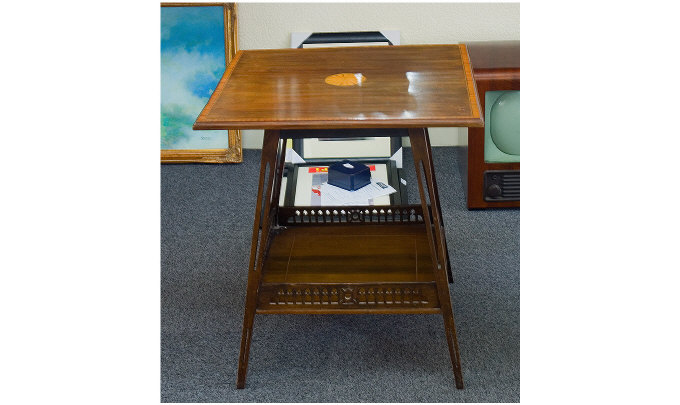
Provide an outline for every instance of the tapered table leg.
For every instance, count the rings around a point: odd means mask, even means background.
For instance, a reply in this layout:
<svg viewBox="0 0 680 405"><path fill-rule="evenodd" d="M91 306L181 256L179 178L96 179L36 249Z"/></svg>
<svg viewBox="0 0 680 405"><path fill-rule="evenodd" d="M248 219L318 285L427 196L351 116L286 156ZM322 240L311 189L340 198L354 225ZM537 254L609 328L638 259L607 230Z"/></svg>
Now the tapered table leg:
<svg viewBox="0 0 680 405"><path fill-rule="evenodd" d="M446 238L443 224L443 220L442 223L441 229L442 235L442 240L446 254L446 259L445 264L449 283L453 283L453 278L449 255L448 252ZM440 214L442 213L438 191L438 188L435 176L432 176L433 185L434 185L433 189L437 205L437 208ZM427 149L431 151L431 146L428 133L426 127L424 130L427 136L425 137ZM434 160L430 159L430 169L434 174L434 168L433 161Z"/></svg>
<svg viewBox="0 0 680 405"><path fill-rule="evenodd" d="M408 129L413 155L422 207L433 264L433 268L445 329L453 370L456 387L460 389L464 388L460 356L447 278L447 265L448 255L445 242L441 217L440 206L431 154L431 149L427 132L425 128Z"/></svg>
<svg viewBox="0 0 680 405"><path fill-rule="evenodd" d="M245 388L245 383L253 325L257 302L257 296L261 278L263 258L268 242L273 219L276 215L278 204L278 191L280 190L281 174L285 157L285 142L279 151L280 132L276 130L267 130L264 134L258 191L252 237L246 301L238 367L237 388ZM265 176L267 180L265 185Z"/></svg>

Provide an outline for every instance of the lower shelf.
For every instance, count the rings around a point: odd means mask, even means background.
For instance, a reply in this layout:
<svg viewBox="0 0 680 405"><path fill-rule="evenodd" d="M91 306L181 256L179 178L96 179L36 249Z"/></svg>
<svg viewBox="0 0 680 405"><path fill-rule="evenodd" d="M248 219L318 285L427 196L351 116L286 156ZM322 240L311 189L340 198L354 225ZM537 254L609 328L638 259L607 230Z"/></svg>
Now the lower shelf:
<svg viewBox="0 0 680 405"><path fill-rule="evenodd" d="M428 241L424 224L394 225L335 226L314 226L290 227L274 233L263 267L262 284L258 293L258 313L439 313L439 302Z"/></svg>

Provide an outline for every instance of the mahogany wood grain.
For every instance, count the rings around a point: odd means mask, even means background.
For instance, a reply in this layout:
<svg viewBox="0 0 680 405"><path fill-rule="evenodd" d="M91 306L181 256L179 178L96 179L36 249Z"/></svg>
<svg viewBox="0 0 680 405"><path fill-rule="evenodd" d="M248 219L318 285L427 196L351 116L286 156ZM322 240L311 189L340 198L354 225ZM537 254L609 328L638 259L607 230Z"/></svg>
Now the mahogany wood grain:
<svg viewBox="0 0 680 405"><path fill-rule="evenodd" d="M255 313L279 313L313 314L334 313L355 314L374 313L397 314L442 313L456 387L463 388L462 371L447 277L448 256L430 144L425 126L478 126L483 124L466 48L456 45L244 51L236 55L195 125L196 129L265 128L251 255L237 382L237 388L244 388ZM301 213L279 208L277 203L284 152L280 139L288 137L304 137L316 131L285 132L278 129L391 128L409 128L421 200L419 208L391 207L394 212L378 213L375 207L347 207L297 208ZM362 73L361 86L333 86L325 83L325 78L336 73ZM334 214L328 213L331 209L341 211L337 216L339 223L333 223Z"/></svg>
<svg viewBox="0 0 680 405"><path fill-rule="evenodd" d="M274 191L280 188L281 177L275 175L282 166L285 159L285 148L280 147L279 138L279 131L268 130L264 133L257 201L254 218L253 232L252 236L246 300L238 367L237 388L244 388L255 312L257 303L257 295L261 281L262 269L273 221L270 217L272 203L276 205L278 197L274 198Z"/></svg>
<svg viewBox="0 0 680 405"><path fill-rule="evenodd" d="M240 51L232 61L206 106L194 124L194 129L294 129L317 128L385 128L479 126L483 124L466 49L464 45L415 45L411 46L385 46L302 49L254 50ZM364 79L359 86L334 86L326 83L326 77L340 73L362 74Z"/></svg>
<svg viewBox="0 0 680 405"><path fill-rule="evenodd" d="M495 77L506 75L516 76L519 72L520 68L520 41L485 41L481 42L467 42L468 53L471 60L475 79L491 73Z"/></svg>
<svg viewBox="0 0 680 405"><path fill-rule="evenodd" d="M489 42L471 42L467 45L480 102L482 114L485 110L485 95L487 91L508 90L520 90L520 41L491 41ZM483 196L484 172L488 170L520 170L520 163L494 163L486 162L484 158L484 143L485 139L484 128L468 128L467 179L467 204L469 209L488 208L520 207L520 201L486 201Z"/></svg>
<svg viewBox="0 0 680 405"><path fill-rule="evenodd" d="M434 282L429 248L424 224L404 225L392 225L334 226L322 225L299 227L290 227L274 235L263 270L263 283L305 283L309 282L330 283L403 282Z"/></svg>
<svg viewBox="0 0 680 405"><path fill-rule="evenodd" d="M441 314L441 308L410 307L378 309L373 308L369 309L357 308L317 309L312 307L304 308L286 309L285 311L270 306L258 307L256 314L274 314L317 315L339 314L348 315L398 315L421 314Z"/></svg>
<svg viewBox="0 0 680 405"><path fill-rule="evenodd" d="M425 128L408 130L411 142L420 195L420 209L400 208L408 210L407 220L385 224L373 223L375 214L363 216L360 211L367 213L374 207L346 207L352 214L350 218L358 227L322 222L314 224L279 226L277 196L281 180L280 172L285 150L280 142L282 130L265 130L251 251L251 258L236 388L244 388L255 314L425 314L440 313L443 319L456 387L460 389L464 387L460 357L447 278L447 254L429 137ZM320 213L301 213L318 217Z"/></svg>
<svg viewBox="0 0 680 405"><path fill-rule="evenodd" d="M423 214L425 218L425 227L430 247L432 266L439 298L447 341L454 374L455 385L459 390L464 388L459 347L448 285L446 268L447 254L446 244L443 233L440 208L429 136L425 128L409 129L409 137L411 144L421 203L423 207ZM430 211L426 208L430 200Z"/></svg>

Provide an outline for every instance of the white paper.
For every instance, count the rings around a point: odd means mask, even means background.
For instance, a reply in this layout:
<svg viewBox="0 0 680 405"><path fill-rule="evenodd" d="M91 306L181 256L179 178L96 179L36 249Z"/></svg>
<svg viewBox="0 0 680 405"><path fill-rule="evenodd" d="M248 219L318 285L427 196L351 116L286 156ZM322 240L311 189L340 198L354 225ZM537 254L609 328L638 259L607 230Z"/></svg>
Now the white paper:
<svg viewBox="0 0 680 405"><path fill-rule="evenodd" d="M353 191L346 190L329 184L327 182L322 184L320 188L322 206L366 205L370 205L368 201L374 198L391 194L397 191L388 184L381 182L377 182L372 179L371 183L357 190Z"/></svg>
<svg viewBox="0 0 680 405"><path fill-rule="evenodd" d="M285 162L290 162L296 164L302 164L306 163L305 160L300 157L293 149L287 147L285 157Z"/></svg>
<svg viewBox="0 0 680 405"><path fill-rule="evenodd" d="M380 31L380 33L384 36L394 45L400 45L400 31Z"/></svg>
<svg viewBox="0 0 680 405"><path fill-rule="evenodd" d="M390 157L390 160L395 161L396 165L397 168L401 169L403 165L402 152L403 147L400 147L395 153L395 154Z"/></svg>
<svg viewBox="0 0 680 405"><path fill-rule="evenodd" d="M298 48L305 40L311 36L313 32L293 32L291 35L291 48Z"/></svg>

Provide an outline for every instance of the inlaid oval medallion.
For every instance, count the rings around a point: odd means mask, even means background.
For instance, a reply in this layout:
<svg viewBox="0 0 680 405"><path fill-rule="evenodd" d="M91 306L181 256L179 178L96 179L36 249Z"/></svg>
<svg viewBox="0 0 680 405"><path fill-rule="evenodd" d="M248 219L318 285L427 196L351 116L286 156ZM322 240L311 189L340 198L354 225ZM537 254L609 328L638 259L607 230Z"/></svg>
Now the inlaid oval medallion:
<svg viewBox="0 0 680 405"><path fill-rule="evenodd" d="M325 78L325 82L330 85L339 86L349 86L360 85L366 81L366 77L359 73L339 73L337 74L331 75Z"/></svg>

